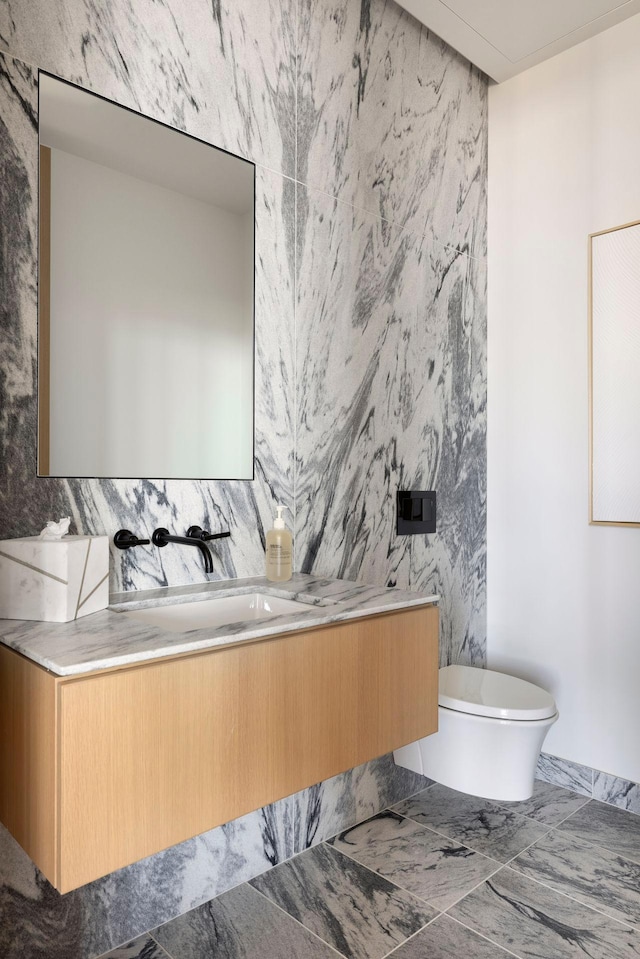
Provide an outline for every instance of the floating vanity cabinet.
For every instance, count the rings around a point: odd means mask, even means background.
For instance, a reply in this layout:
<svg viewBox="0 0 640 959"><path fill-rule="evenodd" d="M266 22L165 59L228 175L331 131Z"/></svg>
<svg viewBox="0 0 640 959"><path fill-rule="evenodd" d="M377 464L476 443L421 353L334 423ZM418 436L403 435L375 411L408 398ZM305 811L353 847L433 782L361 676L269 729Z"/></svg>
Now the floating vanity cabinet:
<svg viewBox="0 0 640 959"><path fill-rule="evenodd" d="M71 677L56 676L4 646L0 646L0 818L54 886L63 893L437 730L438 607L417 607L163 659Z"/></svg>

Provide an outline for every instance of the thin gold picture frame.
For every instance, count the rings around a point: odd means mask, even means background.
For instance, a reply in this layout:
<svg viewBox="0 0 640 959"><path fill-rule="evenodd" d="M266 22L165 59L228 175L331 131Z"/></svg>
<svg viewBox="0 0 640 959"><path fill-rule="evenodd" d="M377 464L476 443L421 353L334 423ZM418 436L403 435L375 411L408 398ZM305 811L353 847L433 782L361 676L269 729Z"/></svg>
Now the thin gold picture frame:
<svg viewBox="0 0 640 959"><path fill-rule="evenodd" d="M601 520L594 519L593 510L593 492L594 484L593 477L594 461L593 420L594 416L593 409L594 398L593 393L593 238L640 225L640 220L636 220L589 234L588 239L588 381L589 403L589 525L596 526L608 526L634 528L640 528L640 522Z"/></svg>

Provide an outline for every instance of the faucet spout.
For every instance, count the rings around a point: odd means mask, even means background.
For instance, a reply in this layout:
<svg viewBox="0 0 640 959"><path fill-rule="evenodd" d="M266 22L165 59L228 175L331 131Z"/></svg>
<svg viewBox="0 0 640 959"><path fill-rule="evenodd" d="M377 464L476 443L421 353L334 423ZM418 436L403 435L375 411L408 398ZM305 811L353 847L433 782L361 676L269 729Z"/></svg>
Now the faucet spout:
<svg viewBox="0 0 640 959"><path fill-rule="evenodd" d="M176 536L171 534L164 528L157 528L152 535L152 543L159 547L163 547L170 543L174 543L191 546L198 548L203 557L205 573L213 573L213 560L209 549L205 541L188 536Z"/></svg>

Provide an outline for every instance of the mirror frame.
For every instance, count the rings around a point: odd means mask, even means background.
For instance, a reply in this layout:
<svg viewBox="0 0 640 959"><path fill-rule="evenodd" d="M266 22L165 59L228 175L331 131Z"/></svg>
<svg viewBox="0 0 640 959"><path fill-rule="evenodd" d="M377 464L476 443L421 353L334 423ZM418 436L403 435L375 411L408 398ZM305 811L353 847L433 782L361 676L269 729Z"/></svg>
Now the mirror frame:
<svg viewBox="0 0 640 959"><path fill-rule="evenodd" d="M255 480L256 430L256 261L256 163L242 156L164 122L47 71L39 68L37 105L38 117L37 271L36 288L37 332L36 341L37 427L36 450L36 474L37 478L52 479L139 480L144 479L163 479L169 481L232 482L251 482ZM252 470L251 477L202 477L186 476L158 477L130 475L124 476L72 476L42 472L42 464L49 461L50 369L50 363L41 362L41 354L50 357L50 204L42 204L43 179L48 186L50 202L50 160L43 178L40 136L40 117L41 113L40 94L41 86L40 79L43 75L128 112L145 120L239 160L252 167L253 191L253 266L252 289L252 446L251 456Z"/></svg>
<svg viewBox="0 0 640 959"><path fill-rule="evenodd" d="M635 528L640 528L640 522L632 521L626 521L600 520L594 519L594 386L593 364L594 360L593 311L593 239L600 236L633 227L640 226L640 219L589 234L588 239L588 367L589 421L589 525Z"/></svg>

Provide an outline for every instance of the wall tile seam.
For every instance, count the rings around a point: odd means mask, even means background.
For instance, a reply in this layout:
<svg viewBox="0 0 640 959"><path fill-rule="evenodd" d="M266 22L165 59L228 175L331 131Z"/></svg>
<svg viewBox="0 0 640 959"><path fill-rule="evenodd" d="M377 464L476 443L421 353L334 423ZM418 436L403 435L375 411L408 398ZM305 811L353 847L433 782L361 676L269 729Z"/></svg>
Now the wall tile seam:
<svg viewBox="0 0 640 959"><path fill-rule="evenodd" d="M482 256L464 251L457 246L429 236L421 231L412 229L398 221L383 216L367 207L354 204L343 198L327 192L312 184L254 159L250 156L236 150L231 150L199 137L194 137L199 141L226 151L255 165L256 169L289 181L296 186L300 186L341 204L358 213L367 215L398 230L403 233L432 242L434 246L444 251L455 253L469 260L486 264L488 255ZM8 57L14 62L21 63L38 73L42 68L45 73L67 82L65 78L46 70L31 62L15 56L8 51L0 49L0 55ZM172 126L161 120L157 121L173 130L192 136L187 130ZM69 81L87 92L103 96L95 90L73 81ZM297 86L295 96L296 133L297 135ZM154 120L158 119L133 109L133 112ZM117 105L131 109L110 98L105 98ZM297 157L297 137L293 157ZM297 221L297 208L295 213Z"/></svg>
<svg viewBox="0 0 640 959"><path fill-rule="evenodd" d="M595 782L597 776L609 776L615 779L629 787L636 787L640 792L640 783L597 769L593 767L588 767L580 763L575 763L589 772L591 779L591 788L590 793L583 793L588 799L612 806L617 809L621 809L634 815L640 815L640 810L636 810L625 806L608 799L603 798L595 793ZM536 772L536 780L538 781L560 786L561 784L550 779L543 779ZM543 753L544 756L570 763L574 762L549 754ZM561 788L566 788L572 791L570 786L564 786Z"/></svg>

